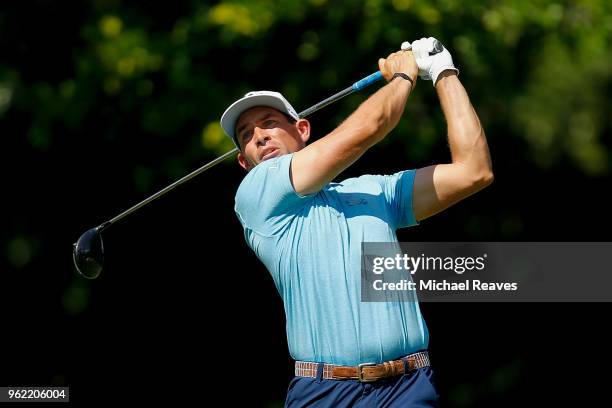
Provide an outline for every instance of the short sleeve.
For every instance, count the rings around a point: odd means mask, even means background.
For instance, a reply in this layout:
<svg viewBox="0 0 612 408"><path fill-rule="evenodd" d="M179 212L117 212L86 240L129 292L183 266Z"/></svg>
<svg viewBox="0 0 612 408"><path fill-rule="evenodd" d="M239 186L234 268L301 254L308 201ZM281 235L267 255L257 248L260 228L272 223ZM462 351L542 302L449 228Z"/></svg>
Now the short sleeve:
<svg viewBox="0 0 612 408"><path fill-rule="evenodd" d="M289 154L264 161L251 170L243 180L239 187L235 197L235 211L244 228L247 228L265 236L273 236L282 231L290 220L311 200L312 196L302 196L296 193L290 178L290 167L293 154Z"/></svg>
<svg viewBox="0 0 612 408"><path fill-rule="evenodd" d="M390 175L378 176L377 179L380 184L390 209L392 219L394 220L396 228L400 228L412 226L420 224L415 219L413 208L413 201L414 181L416 170L406 170Z"/></svg>

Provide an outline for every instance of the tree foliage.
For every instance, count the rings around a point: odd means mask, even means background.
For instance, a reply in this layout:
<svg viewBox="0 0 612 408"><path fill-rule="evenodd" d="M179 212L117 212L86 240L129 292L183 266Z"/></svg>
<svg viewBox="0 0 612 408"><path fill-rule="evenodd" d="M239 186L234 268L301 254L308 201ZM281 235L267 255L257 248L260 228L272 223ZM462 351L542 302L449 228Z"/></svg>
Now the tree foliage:
<svg viewBox="0 0 612 408"><path fill-rule="evenodd" d="M547 236L556 239L564 232L584 238L591 222L591 235L602 237L610 220L601 191L609 187L612 119L610 102L612 62L607 53L612 41L612 2L605 0L492 0L467 2L456 0L254 0L135 2L116 0L91 0L76 2L37 0L0 5L0 133L6 221L0 235L3 298L19 302L25 321L44 308L46 317L35 321L65 320L88 313L96 289L75 275L69 257L69 242L93 222L101 222L234 146L219 128L219 117L229 104L250 90L266 89L282 91L299 112L376 70L378 59L396 51L402 42L433 35L448 47L488 136L496 177L495 184L466 210L454 209L451 217L432 220L419 238L446 239L453 233L465 240L516 240ZM400 124L375 150L374 159L383 172L397 157L410 168L448 160L445 122L431 83L419 81ZM217 251L233 250L243 243L239 231L233 230L231 204L226 204L225 215L216 217L213 201L230 202L239 179L230 160L197 197L204 222L182 228ZM373 89L352 95L312 116L316 138L323 136L352 112ZM455 406L476 406L474 384L456 390ZM169 250L182 251L187 244L169 234L159 238ZM499 382L509 384L516 380L521 365L510 365L495 378L512 378ZM183 254L171 257L174 270L187 270ZM199 235L198 224L217 233L214 240ZM149 223L159 230L173 231L158 219ZM174 214L189 213L183 203L174 205ZM576 217L585 220L582 229L573 222ZM245 263L253 262L243 247ZM225 231L236 239L226 243Z"/></svg>

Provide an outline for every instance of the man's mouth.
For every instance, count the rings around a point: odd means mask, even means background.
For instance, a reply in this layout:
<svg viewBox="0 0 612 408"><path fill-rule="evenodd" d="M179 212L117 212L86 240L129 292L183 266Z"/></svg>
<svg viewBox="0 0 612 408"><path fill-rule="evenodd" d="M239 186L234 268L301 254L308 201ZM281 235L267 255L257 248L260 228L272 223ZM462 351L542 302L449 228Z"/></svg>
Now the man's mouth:
<svg viewBox="0 0 612 408"><path fill-rule="evenodd" d="M273 148L267 148L262 151L261 161L264 161L271 158L276 157L279 151L279 149L275 147L271 147Z"/></svg>

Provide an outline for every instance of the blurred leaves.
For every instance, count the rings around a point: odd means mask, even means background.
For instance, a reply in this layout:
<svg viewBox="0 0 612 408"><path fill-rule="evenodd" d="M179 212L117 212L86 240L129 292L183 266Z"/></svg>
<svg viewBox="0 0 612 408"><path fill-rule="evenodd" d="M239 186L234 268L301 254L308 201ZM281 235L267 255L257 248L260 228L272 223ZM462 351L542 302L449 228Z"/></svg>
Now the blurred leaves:
<svg viewBox="0 0 612 408"><path fill-rule="evenodd" d="M77 276L76 275L71 284L66 289L62 297L62 305L66 313L70 316L74 316L84 312L89 304L91 295L90 294L91 290L89 282Z"/></svg>
<svg viewBox="0 0 612 408"><path fill-rule="evenodd" d="M39 246L37 242L30 237L20 235L12 238L7 244L5 248L5 255L9 264L14 268L22 268L28 265L32 260Z"/></svg>
<svg viewBox="0 0 612 408"><path fill-rule="evenodd" d="M221 114L230 103L252 89L281 90L299 112L378 69L377 59L397 50L402 42L429 36L438 37L450 50L489 139L497 180L482 199L471 202L468 212L436 217L419 234L437 239L453 234L467 240L515 240L545 236L568 238L578 223L563 224L558 220L590 212L600 232L604 230L605 202L573 193L572 187L593 177L608 182L612 144L611 81L612 2L604 0L497 0L466 2L455 0L240 0L134 3L117 0L87 0L80 2L18 2L4 5L0 13L0 126L8 191L8 227L2 228L3 257L14 277L37 276L37 284L26 287L29 293L53 299L71 317L86 311L92 296L91 285L73 272L67 240L92 220L102 219L185 175L233 146L218 124ZM377 166L404 161L407 168L449 160L445 123L432 85L420 80L397 127L376 149ZM473 406L485 397L506 398L524 373L524 366L509 364L487 373L487 379L457 385L448 395L454 406ZM314 140L330 131L365 100L372 89L352 95L312 116ZM224 188L199 188L197 198L210 202L233 189L237 172L218 172L213 181ZM210 217L205 202L201 215L225 223L226 217ZM138 234L150 235L155 222L149 222ZM66 282L57 278L62 271L72 278ZM545 184L549 174L555 176L555 183ZM225 166L236 166L235 160L226 160ZM533 185L527 179L535 168ZM52 286L61 286L61 292L52 292Z"/></svg>
<svg viewBox="0 0 612 408"><path fill-rule="evenodd" d="M257 33L266 30L272 24L274 15L270 7L267 7L267 2L260 4L252 3L239 4L227 2L218 4L211 9L208 14L208 18L211 23L225 28L230 32L245 36L252 36Z"/></svg>
<svg viewBox="0 0 612 408"><path fill-rule="evenodd" d="M12 99L14 90L12 83L7 81L0 83L0 118L7 111L10 106Z"/></svg>
<svg viewBox="0 0 612 408"><path fill-rule="evenodd" d="M602 0L576 1L515 0L480 2L405 0L373 0L328 2L324 0L232 0L178 4L169 7L134 7L118 1L92 1L83 3L80 19L66 15L65 31L55 31L47 44L44 31L23 40L18 19L4 19L3 30L15 37L16 50L0 60L0 119L28 127L10 137L23 138L34 149L44 153L75 139L93 146L112 145L114 150L138 157L138 166L132 169L134 189L144 190L159 177L169 180L180 166L191 170L206 158L234 147L217 124L226 105L253 88L282 90L298 109L310 106L376 69L378 58L396 50L401 42L431 35L438 37L449 47L493 146L496 140L515 140L527 147L522 160L543 169L571 168L590 178L610 174L610 91L612 60L607 55L612 35L612 3ZM446 148L444 120L431 85L422 83L411 98L404 119L392 135L410 135L396 139L412 162L427 165L433 154ZM366 95L355 95L327 109L315 130L316 137L326 134L363 101ZM44 50L67 58L47 59L43 65L32 65L41 58L28 54L32 49L41 54ZM175 160L184 160L178 168Z"/></svg>
<svg viewBox="0 0 612 408"><path fill-rule="evenodd" d="M230 139L225 135L221 127L219 122L214 121L208 124L204 129L202 133L202 145L205 149L214 151L220 154L224 153L234 148L234 146Z"/></svg>
<svg viewBox="0 0 612 408"><path fill-rule="evenodd" d="M492 372L488 373L488 377L479 379L476 383L465 383L456 385L450 392L449 399L453 407L468 407L475 406L477 402L485 400L496 401L495 397L502 398L512 391L520 382L521 376L525 374L525 362L521 359L517 359L513 361L495 368Z"/></svg>

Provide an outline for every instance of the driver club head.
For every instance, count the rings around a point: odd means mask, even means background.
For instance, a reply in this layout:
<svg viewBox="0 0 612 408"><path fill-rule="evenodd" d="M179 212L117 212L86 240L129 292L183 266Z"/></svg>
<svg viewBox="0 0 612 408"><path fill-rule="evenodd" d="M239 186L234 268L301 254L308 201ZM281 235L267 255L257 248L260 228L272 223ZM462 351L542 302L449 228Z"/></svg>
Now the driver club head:
<svg viewBox="0 0 612 408"><path fill-rule="evenodd" d="M76 243L73 244L73 261L78 272L84 277L88 279L94 279L98 277L103 267L104 257L104 251L100 228L98 226L87 231L80 236Z"/></svg>

